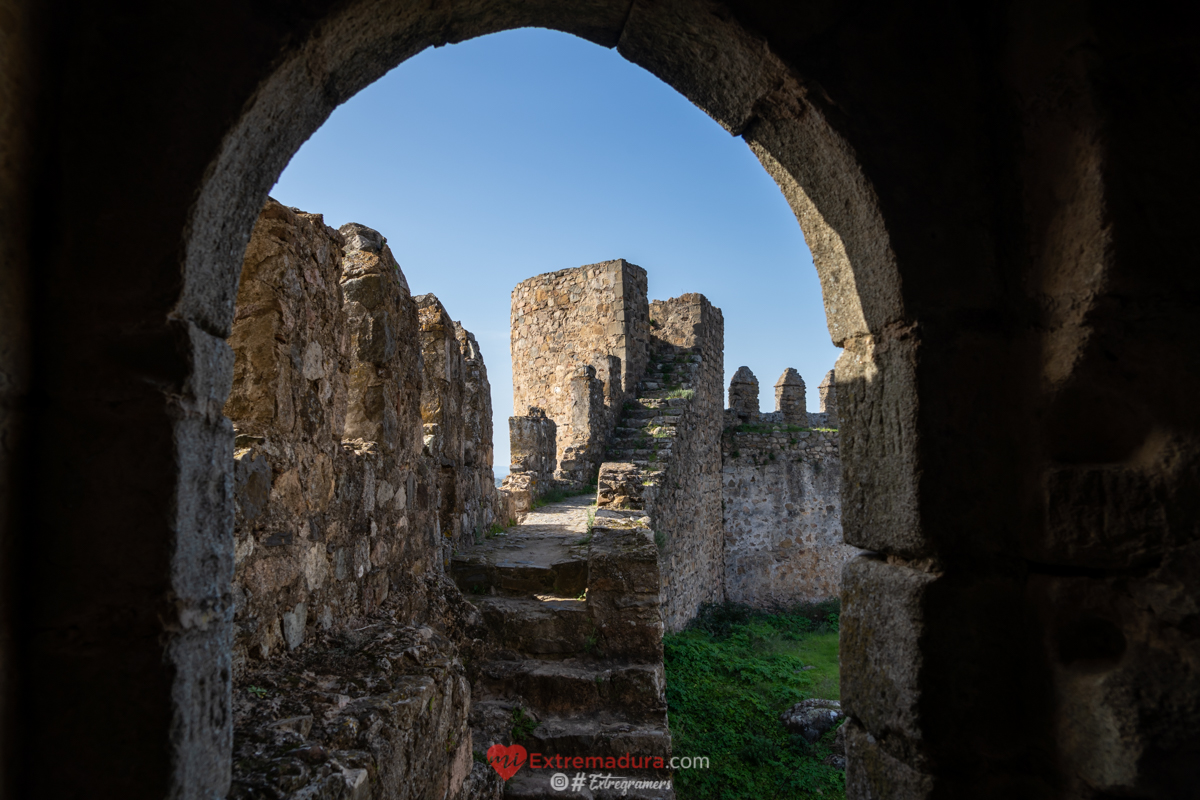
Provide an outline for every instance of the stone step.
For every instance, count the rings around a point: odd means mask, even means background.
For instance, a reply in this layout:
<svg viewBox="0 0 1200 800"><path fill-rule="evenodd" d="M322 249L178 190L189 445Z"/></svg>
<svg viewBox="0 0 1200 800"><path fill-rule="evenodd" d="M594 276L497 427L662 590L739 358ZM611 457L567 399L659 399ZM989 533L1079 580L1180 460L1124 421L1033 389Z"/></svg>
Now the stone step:
<svg viewBox="0 0 1200 800"><path fill-rule="evenodd" d="M620 455L606 460L613 461L618 461L643 466L650 464L655 464L664 463L670 461L672 454L670 450L661 450L657 452L648 450L625 450L620 452Z"/></svg>
<svg viewBox="0 0 1200 800"><path fill-rule="evenodd" d="M589 647L589 637L593 637L593 627L586 602L582 600L540 600L536 598L501 597L485 597L476 602L494 643L501 648L536 657L559 657L585 654Z"/></svg>
<svg viewBox="0 0 1200 800"><path fill-rule="evenodd" d="M614 438L653 438L657 430L663 435L674 433L678 426L678 418L655 418L655 421L647 421L645 425L634 427L623 427L614 431Z"/></svg>
<svg viewBox="0 0 1200 800"><path fill-rule="evenodd" d="M665 405L661 407L641 408L625 411L622 420L625 425L640 425L647 421L664 417L677 418L683 414L683 408L676 408Z"/></svg>
<svg viewBox="0 0 1200 800"><path fill-rule="evenodd" d="M606 710L621 711L628 719L651 718L665 711L665 679L662 664L632 664L578 661L525 660L521 661L492 661L480 669L479 688L487 699L520 699L539 715L583 716Z"/></svg>
<svg viewBox="0 0 1200 800"><path fill-rule="evenodd" d="M671 392L681 389L691 389L687 386L671 388L664 386L659 386L654 388L648 388L639 390L639 398L647 400L654 399L664 401L669 404L673 401L679 401L682 403L690 402L688 398L670 396Z"/></svg>
<svg viewBox="0 0 1200 800"><path fill-rule="evenodd" d="M496 594L523 596L542 594L563 598L574 598L582 594L587 587L587 555L585 549L581 548L578 557L561 559L552 563L530 563L523 557L528 554L523 551L483 554L469 550L451 558L451 574L457 586L467 596Z"/></svg>
<svg viewBox="0 0 1200 800"><path fill-rule="evenodd" d="M677 437L673 434L668 435L656 436L623 437L616 439L609 445L609 449L624 450L643 450L648 453L656 450L670 449Z"/></svg>
<svg viewBox="0 0 1200 800"><path fill-rule="evenodd" d="M527 740L526 746L532 753L536 747L538 752L566 756L585 755L618 757L628 753L670 759L671 740L665 716L649 720L630 720L617 712L587 717L565 717L550 715L543 717Z"/></svg>
<svg viewBox="0 0 1200 800"><path fill-rule="evenodd" d="M653 436L625 436L614 439L609 445L609 449L620 450L644 450L650 453L656 449L670 449L678 437L672 433L667 435Z"/></svg>
<svg viewBox="0 0 1200 800"><path fill-rule="evenodd" d="M645 432L657 427L663 427L674 428L680 423L682 419L681 415L667 415L665 414L638 420L629 420L625 421L624 429L632 432Z"/></svg>

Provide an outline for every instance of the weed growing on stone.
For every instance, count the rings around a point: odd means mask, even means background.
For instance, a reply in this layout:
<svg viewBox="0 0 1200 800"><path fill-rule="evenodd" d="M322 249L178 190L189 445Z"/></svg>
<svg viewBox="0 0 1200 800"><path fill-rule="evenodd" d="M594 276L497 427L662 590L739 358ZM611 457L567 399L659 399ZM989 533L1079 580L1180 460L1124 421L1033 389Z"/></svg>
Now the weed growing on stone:
<svg viewBox="0 0 1200 800"><path fill-rule="evenodd" d="M520 741L528 738L538 724L534 719L526 715L523 708L518 707L513 710L511 735L512 741Z"/></svg>
<svg viewBox="0 0 1200 800"><path fill-rule="evenodd" d="M691 399L695 396L695 391L691 389L675 389L668 392L666 396L669 399Z"/></svg>
<svg viewBox="0 0 1200 800"><path fill-rule="evenodd" d="M660 552L664 550L666 545L666 537L664 533L660 531L654 531L654 540L656 545Z"/></svg>
<svg viewBox="0 0 1200 800"><path fill-rule="evenodd" d="M790 735L779 720L779 714L800 700L812 697L839 699L838 666L838 601L799 606L772 613L733 604L707 605L689 629L664 637L667 693L674 754L710 756L712 769L683 771L676 774L678 795L696 800L810 796L844 798L845 773L820 762L831 753L832 731L811 745Z"/></svg>

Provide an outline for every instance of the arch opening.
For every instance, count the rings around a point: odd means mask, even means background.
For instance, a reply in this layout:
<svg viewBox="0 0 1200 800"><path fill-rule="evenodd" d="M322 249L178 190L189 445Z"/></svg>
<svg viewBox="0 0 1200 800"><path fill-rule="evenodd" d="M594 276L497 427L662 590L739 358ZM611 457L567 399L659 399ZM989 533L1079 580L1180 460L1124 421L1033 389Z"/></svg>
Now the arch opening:
<svg viewBox="0 0 1200 800"><path fill-rule="evenodd" d="M634 6L618 19L607 13L573 20L512 15L505 9L480 17L459 10L433 23L427 14L406 14L381 3L361 3L324 22L307 42L290 52L261 86L223 145L199 193L184 243L184 290L174 313L194 325L195 336L220 349L219 339L230 332L241 262L237 260L268 190L297 149L322 124L336 106L409 57L428 47L522 26L550 27L611 47L676 88L732 134L741 136L782 190L808 241L820 277L831 338L847 352L838 368L866 385L878 384L875 334L901 322L899 284L891 248L872 194L849 149L809 102L800 81L755 38L728 20L700 12L705 26L680 28L687 15ZM179 777L189 783L229 771L220 755L230 751L229 730L195 730L210 741L180 743L190 753L209 753L215 758L206 765L194 759L195 773ZM903 373L892 377L889 400L894 403L905 394ZM864 494L913 489L909 485L864 487L862 480L854 482ZM203 576L217 587L230 583L228 573ZM911 494L891 505L912 510ZM896 373L905 365L902 357L891 366ZM902 483L911 476L892 470ZM872 446L848 439L867 452ZM850 518L846 527L868 521Z"/></svg>

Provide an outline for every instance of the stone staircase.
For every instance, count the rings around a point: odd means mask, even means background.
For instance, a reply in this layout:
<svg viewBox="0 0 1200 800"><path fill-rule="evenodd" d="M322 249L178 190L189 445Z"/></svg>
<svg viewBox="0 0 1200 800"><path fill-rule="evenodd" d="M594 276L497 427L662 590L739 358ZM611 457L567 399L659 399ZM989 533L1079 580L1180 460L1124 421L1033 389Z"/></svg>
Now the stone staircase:
<svg viewBox="0 0 1200 800"><path fill-rule="evenodd" d="M589 534L588 526L592 497L579 497L531 511L518 526L452 556L452 574L461 591L479 609L487 633L486 656L471 666L473 691L471 721L475 751L482 753L493 743L524 745L530 755L573 757L671 756L666 712L657 552L645 518L636 512L600 511ZM669 772L588 766L541 769L523 768L504 785L505 798L619 797L672 798L670 789L555 791L550 782L553 774L603 774L647 780L669 780Z"/></svg>
<svg viewBox="0 0 1200 800"><path fill-rule="evenodd" d="M636 399L626 403L607 451L599 482L599 504L602 508L640 510L648 507L655 487L671 462L679 424L694 392L695 379L703 358L693 349L678 349L674 351L653 353L643 379L638 383Z"/></svg>

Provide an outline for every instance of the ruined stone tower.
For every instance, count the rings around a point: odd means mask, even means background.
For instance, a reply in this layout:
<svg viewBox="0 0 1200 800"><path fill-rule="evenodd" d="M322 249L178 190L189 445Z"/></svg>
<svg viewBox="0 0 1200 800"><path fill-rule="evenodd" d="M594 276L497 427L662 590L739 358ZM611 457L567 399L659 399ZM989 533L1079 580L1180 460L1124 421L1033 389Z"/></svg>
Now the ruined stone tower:
<svg viewBox="0 0 1200 800"><path fill-rule="evenodd" d="M577 484L593 483L622 404L628 400L646 367L650 334L645 270L621 259L535 276L515 286L511 298L511 344L515 409L519 412L532 407L543 409L556 426L556 457L558 478Z"/></svg>

